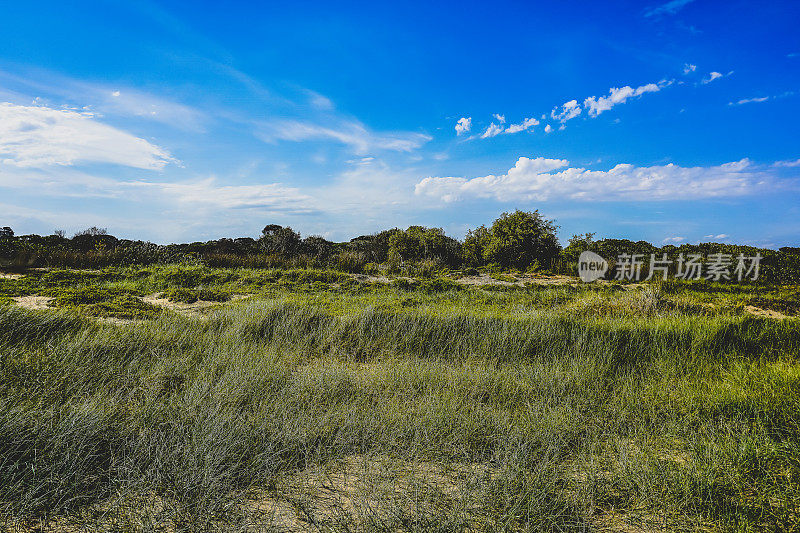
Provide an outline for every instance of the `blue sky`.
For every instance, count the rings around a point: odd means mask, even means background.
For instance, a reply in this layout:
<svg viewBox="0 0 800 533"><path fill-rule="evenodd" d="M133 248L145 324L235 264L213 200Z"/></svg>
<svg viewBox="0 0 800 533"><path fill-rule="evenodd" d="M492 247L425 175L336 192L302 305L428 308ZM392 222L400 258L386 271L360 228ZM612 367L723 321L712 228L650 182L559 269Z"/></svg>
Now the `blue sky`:
<svg viewBox="0 0 800 533"><path fill-rule="evenodd" d="M580 2L402 3L348 3L284 2L258 6L251 2L4 2L0 7L0 223L23 233L73 232L95 224L118 236L166 243L255 235L268 223L290 225L301 233L341 240L387 228L415 224L440 227L456 237L510 209L538 210L559 223L562 242L575 232L661 243L720 241L775 247L800 243L800 4L792 2L657 0L650 2Z"/></svg>

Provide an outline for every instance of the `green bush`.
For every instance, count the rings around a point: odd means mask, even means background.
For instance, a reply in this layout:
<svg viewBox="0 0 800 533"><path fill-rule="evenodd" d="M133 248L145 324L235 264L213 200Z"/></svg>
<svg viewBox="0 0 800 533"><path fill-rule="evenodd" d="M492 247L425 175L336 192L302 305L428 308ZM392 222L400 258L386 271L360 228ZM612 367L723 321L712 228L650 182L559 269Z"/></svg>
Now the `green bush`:
<svg viewBox="0 0 800 533"><path fill-rule="evenodd" d="M229 301L231 297L229 293L222 290L209 288L207 289L197 289L196 292L197 298L204 301L221 302Z"/></svg>
<svg viewBox="0 0 800 533"><path fill-rule="evenodd" d="M458 291L463 289L463 285L447 278L434 278L436 279L424 280L420 284L418 289L426 293L436 293L450 291Z"/></svg>
<svg viewBox="0 0 800 533"><path fill-rule="evenodd" d="M195 303L198 299L196 292L190 289L182 288L174 288L172 289L168 289L162 293L162 297L168 299L169 301L183 303Z"/></svg>

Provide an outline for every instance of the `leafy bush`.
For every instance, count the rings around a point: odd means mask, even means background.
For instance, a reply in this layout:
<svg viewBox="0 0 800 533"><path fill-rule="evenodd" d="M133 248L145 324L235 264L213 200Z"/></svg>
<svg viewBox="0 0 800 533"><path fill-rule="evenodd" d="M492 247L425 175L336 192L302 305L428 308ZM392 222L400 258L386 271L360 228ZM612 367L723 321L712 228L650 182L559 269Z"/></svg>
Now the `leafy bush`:
<svg viewBox="0 0 800 533"><path fill-rule="evenodd" d="M174 288L163 291L162 296L173 302L185 303L190 304L198 301L198 300L218 302L228 301L231 298L229 293L219 289L209 288L190 289L182 288Z"/></svg>
<svg viewBox="0 0 800 533"><path fill-rule="evenodd" d="M194 290L183 288L175 288L171 289L168 289L162 293L162 297L168 299L169 301L183 303L195 303L198 299L198 297Z"/></svg>
<svg viewBox="0 0 800 533"><path fill-rule="evenodd" d="M223 302L230 300L231 297L229 293L222 290L209 288L203 288L201 289L197 289L196 292L197 298L204 301Z"/></svg>

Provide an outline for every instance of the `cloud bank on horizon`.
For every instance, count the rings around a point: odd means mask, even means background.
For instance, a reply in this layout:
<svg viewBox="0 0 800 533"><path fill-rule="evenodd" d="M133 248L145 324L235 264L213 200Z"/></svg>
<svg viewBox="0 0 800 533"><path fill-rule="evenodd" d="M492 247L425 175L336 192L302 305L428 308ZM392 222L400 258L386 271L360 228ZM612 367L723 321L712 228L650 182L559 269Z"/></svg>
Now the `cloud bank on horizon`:
<svg viewBox="0 0 800 533"><path fill-rule="evenodd" d="M121 236L167 242L254 234L268 222L291 225L303 233L344 239L390 227L417 224L442 227L455 237L509 209L537 209L558 220L564 234L592 231L602 235L673 243L712 237L762 245L796 244L800 239L800 153L794 141L800 134L800 77L790 21L800 10L789 2L745 13L686 0L674 0L638 10L611 7L568 20L563 6L495 6L520 31L531 17L543 22L542 39L536 43L513 31L496 42L450 44L453 37L482 27L485 18L478 8L455 14L443 8L412 4L392 12L380 6L360 10L317 5L329 32L308 32L315 25L296 7L193 11L187 5L117 6L102 14L81 3L69 13L47 1L53 12L23 6L6 17L0 42L8 52L0 59L0 222L23 234L100 225ZM461 29L437 34L414 17L423 8L432 21L457 18ZM743 28L772 37L756 46L738 38ZM61 54L60 42L68 36L83 53L78 59ZM261 32L234 25L245 10ZM41 15L60 22L52 33L41 30ZM404 35L404 45L378 35ZM121 35L107 47L109 32ZM368 26L380 34L353 31Z"/></svg>

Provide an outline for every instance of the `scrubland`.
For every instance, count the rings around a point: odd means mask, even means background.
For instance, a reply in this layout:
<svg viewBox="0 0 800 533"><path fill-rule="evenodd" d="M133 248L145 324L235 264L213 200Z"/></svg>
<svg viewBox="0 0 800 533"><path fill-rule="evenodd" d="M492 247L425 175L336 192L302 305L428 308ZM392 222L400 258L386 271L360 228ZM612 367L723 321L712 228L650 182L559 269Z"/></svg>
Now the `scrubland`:
<svg viewBox="0 0 800 533"><path fill-rule="evenodd" d="M421 279L379 279L322 270L251 270L172 265L85 271L53 270L0 279L0 529L30 531L790 531L800 529L800 332L798 287L714 283L550 284L518 275L495 276L497 284L466 283L458 272ZM13 300L34 295L49 298L46 310L27 310ZM187 317L179 306L208 303ZM154 294L176 306L153 304ZM772 317L752 315L753 309L772 312Z"/></svg>

